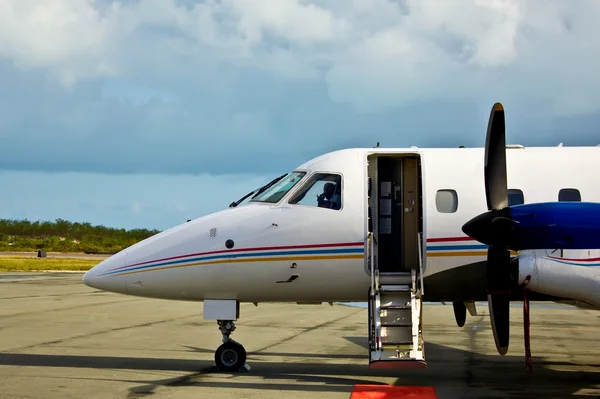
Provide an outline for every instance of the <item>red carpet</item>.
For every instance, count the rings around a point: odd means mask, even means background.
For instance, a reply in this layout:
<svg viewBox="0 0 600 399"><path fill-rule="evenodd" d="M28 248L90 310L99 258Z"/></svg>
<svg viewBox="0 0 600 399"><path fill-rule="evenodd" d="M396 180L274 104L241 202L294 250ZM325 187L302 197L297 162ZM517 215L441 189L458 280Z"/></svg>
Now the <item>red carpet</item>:
<svg viewBox="0 0 600 399"><path fill-rule="evenodd" d="M378 385L355 385L352 393L350 399L401 399L405 398L418 399L437 399L434 388L433 387L415 386L400 386Z"/></svg>

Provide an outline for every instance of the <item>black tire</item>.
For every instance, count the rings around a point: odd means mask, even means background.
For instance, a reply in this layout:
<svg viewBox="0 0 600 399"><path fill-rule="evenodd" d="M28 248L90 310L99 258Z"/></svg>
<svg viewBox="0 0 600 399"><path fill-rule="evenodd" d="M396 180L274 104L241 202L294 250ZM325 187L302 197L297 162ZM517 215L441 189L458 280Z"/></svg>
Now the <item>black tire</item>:
<svg viewBox="0 0 600 399"><path fill-rule="evenodd" d="M218 369L222 371L239 371L246 362L246 351L242 345L233 341L228 341L220 346L215 353L215 361Z"/></svg>

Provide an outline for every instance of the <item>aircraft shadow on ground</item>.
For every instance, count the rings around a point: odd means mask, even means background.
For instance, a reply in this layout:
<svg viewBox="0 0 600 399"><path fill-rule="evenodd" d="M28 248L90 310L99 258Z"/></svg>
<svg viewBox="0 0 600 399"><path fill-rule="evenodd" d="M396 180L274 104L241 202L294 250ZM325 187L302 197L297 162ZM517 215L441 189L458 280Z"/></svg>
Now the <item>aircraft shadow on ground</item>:
<svg viewBox="0 0 600 399"><path fill-rule="evenodd" d="M573 396L582 389L600 389L600 363L584 365L566 362L552 362L534 357L533 376L526 376L523 356L483 355L427 342L425 349L428 361L428 369L412 369L372 370L367 367L367 343L365 337L344 337L349 341L365 348L364 361L356 365L357 355L322 354L318 355L289 353L255 352L248 353L250 372L222 373L213 371L213 362L178 359L95 356L52 355L0 353L0 365L16 366L109 369L178 371L187 374L179 378L149 382L136 381L143 385L132 388L132 392L149 393L159 386L173 386L202 387L299 391L350 392L354 384L379 384L382 377L391 377L394 385L411 385L434 386L439 398L479 398L492 397L529 398L533 397L562 398ZM550 368L558 366L572 369L587 367L589 371L560 371ZM337 359L348 358L352 363L324 363L326 358ZM260 361L257 356L286 357L281 361ZM308 358L317 358L312 363Z"/></svg>
<svg viewBox="0 0 600 399"><path fill-rule="evenodd" d="M362 359L366 360L368 355L366 351L364 354L345 354L323 353L294 353L256 351L247 353L247 361L251 362L259 356L292 357L302 358L329 359ZM215 353L215 349L207 349L189 346L183 346L194 352L214 354Z"/></svg>

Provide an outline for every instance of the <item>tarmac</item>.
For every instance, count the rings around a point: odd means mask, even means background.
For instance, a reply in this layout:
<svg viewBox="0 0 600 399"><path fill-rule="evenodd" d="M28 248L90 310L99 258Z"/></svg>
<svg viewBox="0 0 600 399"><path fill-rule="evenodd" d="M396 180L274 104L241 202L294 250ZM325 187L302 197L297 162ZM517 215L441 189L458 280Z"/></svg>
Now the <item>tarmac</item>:
<svg viewBox="0 0 600 399"><path fill-rule="evenodd" d="M553 304L532 304L531 323L533 375L527 376L524 362L522 310L517 304L512 308L510 349L506 356L496 354L486 305L478 306L479 316L468 316L465 327L456 326L451 305L424 305L424 334L428 369L370 370L368 366L366 309L343 305L243 304L232 338L244 345L248 353L249 372L223 373L214 370L214 350L221 344L221 337L215 321L202 320L202 303L156 300L132 297L98 291L82 284L80 273L0 273L0 398L265 398L349 398L355 384L380 384L434 386L438 398L537 398L600 397L600 312Z"/></svg>

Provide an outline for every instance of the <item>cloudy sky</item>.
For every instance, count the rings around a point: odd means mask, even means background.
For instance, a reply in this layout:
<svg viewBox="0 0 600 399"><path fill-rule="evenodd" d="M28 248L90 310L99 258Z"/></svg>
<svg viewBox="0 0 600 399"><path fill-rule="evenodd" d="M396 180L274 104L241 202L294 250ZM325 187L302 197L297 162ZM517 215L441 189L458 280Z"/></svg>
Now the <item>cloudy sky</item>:
<svg viewBox="0 0 600 399"><path fill-rule="evenodd" d="M599 145L600 105L600 1L484 0L204 0L0 0L0 217L53 220L57 217L121 227L165 228L222 208L257 186L317 155L336 149L359 146L372 147L379 140L382 146L483 146L490 106L500 100L507 106L507 141L527 145Z"/></svg>

